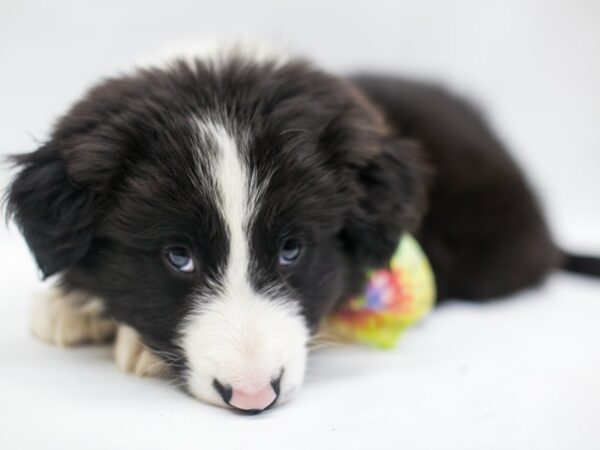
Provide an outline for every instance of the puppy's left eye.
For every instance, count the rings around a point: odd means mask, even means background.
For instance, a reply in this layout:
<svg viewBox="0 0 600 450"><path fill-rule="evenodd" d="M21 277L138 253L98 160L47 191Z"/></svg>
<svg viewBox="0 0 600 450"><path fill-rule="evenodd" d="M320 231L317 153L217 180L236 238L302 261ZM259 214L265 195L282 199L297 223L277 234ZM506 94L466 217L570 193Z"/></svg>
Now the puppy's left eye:
<svg viewBox="0 0 600 450"><path fill-rule="evenodd" d="M302 251L302 243L297 239L286 239L282 244L280 248L278 259L279 265L285 267L291 266L296 263L300 256Z"/></svg>
<svg viewBox="0 0 600 450"><path fill-rule="evenodd" d="M195 268L194 262L192 257L188 250L182 247L169 247L166 252L166 257L170 265L176 270L180 272L189 273L193 272Z"/></svg>

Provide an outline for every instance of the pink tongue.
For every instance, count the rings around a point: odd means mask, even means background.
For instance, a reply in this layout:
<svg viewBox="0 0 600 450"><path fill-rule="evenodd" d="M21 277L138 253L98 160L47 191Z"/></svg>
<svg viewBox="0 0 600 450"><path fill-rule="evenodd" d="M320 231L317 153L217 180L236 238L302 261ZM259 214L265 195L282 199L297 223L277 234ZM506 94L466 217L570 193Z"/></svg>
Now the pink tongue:
<svg viewBox="0 0 600 450"><path fill-rule="evenodd" d="M276 398L276 394L270 384L258 391L250 393L247 393L238 389L232 388L232 396L230 401L230 405L242 410L262 410L269 406Z"/></svg>

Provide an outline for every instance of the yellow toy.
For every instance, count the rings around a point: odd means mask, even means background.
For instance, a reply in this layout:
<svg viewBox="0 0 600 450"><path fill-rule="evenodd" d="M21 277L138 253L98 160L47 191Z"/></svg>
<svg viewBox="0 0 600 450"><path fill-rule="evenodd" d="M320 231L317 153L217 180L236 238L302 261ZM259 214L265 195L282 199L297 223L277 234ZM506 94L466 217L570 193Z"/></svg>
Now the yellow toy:
<svg viewBox="0 0 600 450"><path fill-rule="evenodd" d="M384 348L392 348L404 330L424 317L433 307L436 294L434 277L427 258L418 243L412 236L404 234L390 262L389 268L374 270L368 274L368 281L363 294L350 299L327 318L326 325L337 335L343 339L365 343Z"/></svg>

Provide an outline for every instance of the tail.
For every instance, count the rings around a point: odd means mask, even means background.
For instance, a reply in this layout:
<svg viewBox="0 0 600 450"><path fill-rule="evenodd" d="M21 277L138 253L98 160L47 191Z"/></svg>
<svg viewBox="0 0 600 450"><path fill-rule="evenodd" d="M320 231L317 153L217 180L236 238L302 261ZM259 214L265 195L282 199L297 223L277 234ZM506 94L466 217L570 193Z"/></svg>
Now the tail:
<svg viewBox="0 0 600 450"><path fill-rule="evenodd" d="M571 272L586 275L600 277L600 257L588 256L566 253L562 269Z"/></svg>

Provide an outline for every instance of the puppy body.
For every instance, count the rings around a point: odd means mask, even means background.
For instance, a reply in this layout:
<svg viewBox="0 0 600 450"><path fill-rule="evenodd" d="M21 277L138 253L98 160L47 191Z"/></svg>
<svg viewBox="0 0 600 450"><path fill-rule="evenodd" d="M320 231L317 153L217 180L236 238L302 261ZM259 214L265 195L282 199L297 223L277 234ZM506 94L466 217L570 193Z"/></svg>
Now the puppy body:
<svg viewBox="0 0 600 450"><path fill-rule="evenodd" d="M563 254L552 242L538 206L524 178L473 107L435 87L403 80L369 76L344 79L322 72L303 60L258 57L234 50L216 59L175 60L170 65L146 69L101 83L63 117L48 142L35 152L16 158L22 169L9 190L9 206L45 276L60 273L59 285L66 298L76 292L102 299L96 318L120 323L115 356L121 368L141 374L156 374L168 366L193 395L208 402L258 411L289 398L302 383L309 339L324 315L362 288L366 270L386 265L403 231L415 234L433 263L440 298L489 299L536 283L562 264Z"/></svg>
<svg viewBox="0 0 600 450"><path fill-rule="evenodd" d="M435 86L399 79L371 76L359 76L353 80L385 114L397 133L417 140L424 159L430 164L432 172L428 197L428 207L421 223L415 232L431 261L436 275L436 282L440 299L452 297L470 300L483 300L501 296L538 283L552 270L561 266L564 258L561 251L554 245L540 208L522 173L512 160L500 141L491 131L480 114L473 106Z"/></svg>

